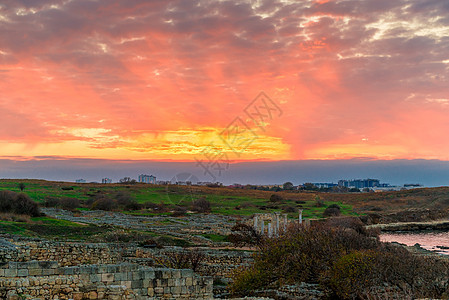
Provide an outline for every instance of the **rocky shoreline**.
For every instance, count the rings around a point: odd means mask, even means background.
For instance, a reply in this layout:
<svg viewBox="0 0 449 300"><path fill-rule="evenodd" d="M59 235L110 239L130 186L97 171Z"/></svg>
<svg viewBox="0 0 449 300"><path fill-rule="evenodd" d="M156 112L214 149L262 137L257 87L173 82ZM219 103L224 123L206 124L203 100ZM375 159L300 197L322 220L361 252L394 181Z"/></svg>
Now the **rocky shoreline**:
<svg viewBox="0 0 449 300"><path fill-rule="evenodd" d="M377 229L383 232L405 232L428 231L449 231L449 220L437 220L439 221L421 222L405 222L395 223L381 224L367 225L366 228L369 229Z"/></svg>

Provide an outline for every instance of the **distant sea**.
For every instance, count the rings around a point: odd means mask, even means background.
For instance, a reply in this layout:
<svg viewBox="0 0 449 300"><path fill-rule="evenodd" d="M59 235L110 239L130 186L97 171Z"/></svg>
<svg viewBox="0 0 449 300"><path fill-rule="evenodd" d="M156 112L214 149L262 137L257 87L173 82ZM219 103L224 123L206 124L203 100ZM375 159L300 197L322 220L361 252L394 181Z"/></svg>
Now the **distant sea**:
<svg viewBox="0 0 449 300"><path fill-rule="evenodd" d="M396 242L410 246L414 246L417 242L423 248L427 250L435 252L440 254L449 255L449 232L438 232L428 231L430 232L408 233L384 233L380 235L381 241L388 242Z"/></svg>

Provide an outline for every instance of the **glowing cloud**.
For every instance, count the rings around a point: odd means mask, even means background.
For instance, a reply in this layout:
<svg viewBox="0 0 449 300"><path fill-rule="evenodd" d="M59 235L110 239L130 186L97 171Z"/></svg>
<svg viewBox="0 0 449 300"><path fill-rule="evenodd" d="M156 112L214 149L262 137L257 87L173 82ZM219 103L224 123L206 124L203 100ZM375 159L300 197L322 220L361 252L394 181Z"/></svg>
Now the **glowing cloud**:
<svg viewBox="0 0 449 300"><path fill-rule="evenodd" d="M0 120L0 156L51 156L120 159L195 160L212 142L216 150L230 155L234 152L217 137L237 117L245 117L244 108L263 90L275 101L283 113L281 117L271 119L263 129L252 125L258 136L235 160L275 160L349 158L353 157L449 159L449 143L446 138L449 127L449 66L449 6L445 0L429 1L342 1L338 0L302 1L209 1L203 0L181 1L74 1L44 0L40 1L4 1L0 6L0 108L3 114Z"/></svg>

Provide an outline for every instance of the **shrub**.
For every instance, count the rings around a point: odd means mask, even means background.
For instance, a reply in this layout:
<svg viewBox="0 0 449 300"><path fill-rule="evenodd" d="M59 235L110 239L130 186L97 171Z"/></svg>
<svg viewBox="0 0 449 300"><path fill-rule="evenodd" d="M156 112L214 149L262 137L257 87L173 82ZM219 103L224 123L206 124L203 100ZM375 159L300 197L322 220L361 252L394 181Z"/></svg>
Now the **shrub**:
<svg viewBox="0 0 449 300"><path fill-rule="evenodd" d="M284 212L287 213L293 213L297 211L295 207L291 206L286 206L288 207L284 207Z"/></svg>
<svg viewBox="0 0 449 300"><path fill-rule="evenodd" d="M331 205L325 209L323 213L323 217L339 216L340 214L340 206L337 205L337 204L333 204Z"/></svg>
<svg viewBox="0 0 449 300"><path fill-rule="evenodd" d="M109 211L113 210L117 206L116 202L112 199L105 197L101 197L92 204L91 208L94 210L102 210Z"/></svg>
<svg viewBox="0 0 449 300"><path fill-rule="evenodd" d="M250 295L252 291L263 288L275 288L287 284L297 284L301 282L315 283L319 282L323 289L330 291L329 299L382 299L386 288L394 291L396 299L435 298L442 298L449 287L448 277L449 273L449 261L428 257L414 255L404 248L387 243L383 243L351 228L357 223L351 219L335 218L337 226L332 226L328 223L312 226L308 228L298 226L290 227L283 236L271 238L265 238L259 247L259 251L254 256L254 262L249 267L240 269L233 274L233 281L230 286L230 290L235 294Z"/></svg>
<svg viewBox="0 0 449 300"><path fill-rule="evenodd" d="M203 213L212 211L211 210L211 203L204 197L201 198L193 201L192 206L192 210L198 212Z"/></svg>
<svg viewBox="0 0 449 300"><path fill-rule="evenodd" d="M70 210L74 210L79 207L80 207L80 201L76 198L69 197L65 197L60 200L59 206L64 209Z"/></svg>
<svg viewBox="0 0 449 300"><path fill-rule="evenodd" d="M201 263L205 260L206 256L202 251L198 250L187 250L179 252L177 251L165 252L165 259L162 259L158 262L168 268L181 269L192 269L195 273L200 269Z"/></svg>
<svg viewBox="0 0 449 300"><path fill-rule="evenodd" d="M46 197L45 199L44 206L47 207L59 207L60 205L60 200L58 198L52 197Z"/></svg>
<svg viewBox="0 0 449 300"><path fill-rule="evenodd" d="M325 205L324 200L321 199L320 196L316 195L318 196L315 196L315 207L324 207Z"/></svg>
<svg viewBox="0 0 449 300"><path fill-rule="evenodd" d="M236 246L240 247L243 246L254 246L259 245L262 241L262 235L255 230L252 226L245 224L241 223L237 223L237 224L231 228L232 233L228 236L228 240Z"/></svg>
<svg viewBox="0 0 449 300"><path fill-rule="evenodd" d="M16 193L9 191L0 191L0 212L11 212L12 208L12 205L17 195Z"/></svg>
<svg viewBox="0 0 449 300"><path fill-rule="evenodd" d="M116 201L119 206L126 210L137 210L141 209L141 205L131 196L129 192L119 191L115 196Z"/></svg>
<svg viewBox="0 0 449 300"><path fill-rule="evenodd" d="M162 201L158 204L150 202L146 202L143 206L148 209L150 209L156 212L168 212L170 210Z"/></svg>
<svg viewBox="0 0 449 300"><path fill-rule="evenodd" d="M361 299L366 292L368 290L374 286L381 283L380 276L373 276L373 274L379 274L377 268L376 260L379 253L374 251L369 250L367 251L364 250L360 251L353 251L346 255L341 256L332 266L322 279L324 284L327 286L333 291L334 295L340 299Z"/></svg>
<svg viewBox="0 0 449 300"><path fill-rule="evenodd" d="M283 201L283 199L280 195L276 194L272 194L270 197L270 202L276 202L274 203L281 202Z"/></svg>
<svg viewBox="0 0 449 300"><path fill-rule="evenodd" d="M140 210L142 207L141 205L134 200L132 201L125 206L124 209L130 211Z"/></svg>
<svg viewBox="0 0 449 300"><path fill-rule="evenodd" d="M172 216L175 217L185 216L187 212L187 209L184 207L180 206L176 206L173 211Z"/></svg>
<svg viewBox="0 0 449 300"><path fill-rule="evenodd" d="M23 214L28 215L34 217L40 216L40 213L39 208L37 203L30 199L28 195L21 193L17 195L12 206L12 211L17 214Z"/></svg>

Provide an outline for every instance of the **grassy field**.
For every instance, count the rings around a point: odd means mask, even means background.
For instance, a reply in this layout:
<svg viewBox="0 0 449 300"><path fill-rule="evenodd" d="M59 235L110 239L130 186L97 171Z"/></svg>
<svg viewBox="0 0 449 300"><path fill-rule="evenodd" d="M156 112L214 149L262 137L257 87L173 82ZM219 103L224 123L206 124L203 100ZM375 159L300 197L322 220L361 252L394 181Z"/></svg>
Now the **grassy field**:
<svg viewBox="0 0 449 300"><path fill-rule="evenodd" d="M41 204L49 197L61 198L66 197L73 197L85 202L99 193L112 198L119 192L126 192L140 204L150 203L163 204L169 207L182 206L189 208L193 201L200 198L205 198L211 203L212 213L231 215L249 216L255 213L274 212L289 212L289 217L296 217L298 209L302 209L304 218L321 218L326 205L337 204L341 207L343 215L355 215L351 205L330 199L325 199L325 206L317 207L315 199L316 193L302 193L298 194L288 193L279 193L285 200L275 203L268 201L273 192L223 188L214 188L191 186L162 186L143 184L124 185L120 184L80 184L34 180L0 180L0 190L7 190L20 192L19 183L25 183L24 192L34 200ZM159 213L152 211L145 210L129 212L133 214L154 215Z"/></svg>
<svg viewBox="0 0 449 300"><path fill-rule="evenodd" d="M190 209L194 200L205 199L211 203L211 212L217 214L240 216L250 216L255 213L288 212L289 218L297 218L299 208L303 211L303 218L322 218L325 208L333 203L340 206L342 215L360 215L371 212L386 213L411 209L430 209L449 212L449 187L419 189L395 192L369 193L350 193L344 194L289 191L275 192L246 189L215 188L192 186L163 186L144 184L79 184L63 182L55 182L39 180L19 180L1 179L0 184L0 190L6 190L20 192L19 184L23 183L25 187L23 192L35 201L42 205L48 197L57 198L78 198L82 204L100 195L113 200L119 192L124 193L139 203L149 208L122 212L135 215L162 215L171 216L172 210L178 206ZM25 220L8 219L0 217L0 232L62 240L96 240L120 229L104 226L88 225L53 219L47 217L29 218ZM188 241L175 239L169 236L157 236L162 242L170 244L187 244ZM217 235L203 236L213 241L225 241L226 237ZM153 209L149 203L166 207L163 212ZM272 194L280 195L282 200L276 202L270 201ZM139 232L136 236L146 236L154 234L149 232ZM90 205L85 205L77 210L88 210ZM323 202L321 206L317 205L317 200ZM167 218L164 222L168 223L172 221Z"/></svg>

